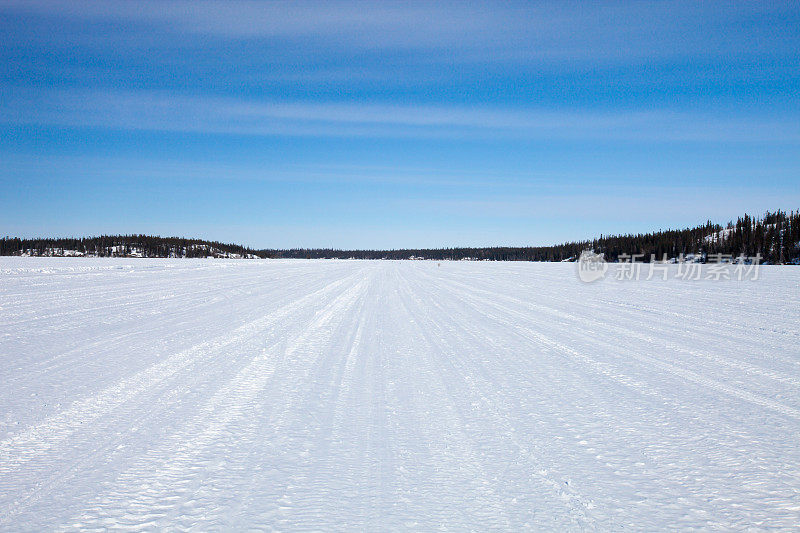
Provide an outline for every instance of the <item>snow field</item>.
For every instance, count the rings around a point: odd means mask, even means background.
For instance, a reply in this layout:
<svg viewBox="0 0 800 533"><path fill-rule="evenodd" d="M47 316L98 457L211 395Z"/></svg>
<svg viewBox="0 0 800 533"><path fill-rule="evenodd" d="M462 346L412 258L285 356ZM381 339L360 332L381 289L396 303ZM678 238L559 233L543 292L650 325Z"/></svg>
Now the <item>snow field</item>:
<svg viewBox="0 0 800 533"><path fill-rule="evenodd" d="M763 266L759 281L578 281L574 264L389 261L273 261L46 258L0 258L0 529L18 531L91 529L298 530L572 530L757 529L800 528L800 268Z"/></svg>

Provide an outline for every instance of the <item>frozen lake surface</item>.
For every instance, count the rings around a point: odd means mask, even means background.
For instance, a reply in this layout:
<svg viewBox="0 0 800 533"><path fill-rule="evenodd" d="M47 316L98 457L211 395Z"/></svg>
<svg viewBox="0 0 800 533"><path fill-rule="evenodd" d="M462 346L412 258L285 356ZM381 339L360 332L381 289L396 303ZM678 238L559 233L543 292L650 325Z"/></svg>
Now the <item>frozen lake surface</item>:
<svg viewBox="0 0 800 533"><path fill-rule="evenodd" d="M0 530L98 529L293 530L606 530L798 528L800 521L800 267L762 267L759 281L578 281L574 264L329 261L268 261L0 258Z"/></svg>

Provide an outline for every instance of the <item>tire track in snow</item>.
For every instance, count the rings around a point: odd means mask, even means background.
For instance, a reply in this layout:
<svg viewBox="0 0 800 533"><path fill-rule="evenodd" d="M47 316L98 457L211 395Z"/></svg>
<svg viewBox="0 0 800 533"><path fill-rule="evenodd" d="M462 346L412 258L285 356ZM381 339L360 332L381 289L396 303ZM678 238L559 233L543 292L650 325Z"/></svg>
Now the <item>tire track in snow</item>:
<svg viewBox="0 0 800 533"><path fill-rule="evenodd" d="M720 448L710 449L701 448L703 462L718 462L722 456L730 461L734 461L733 471L740 470L744 468L758 468L760 460L749 455L742 455L742 447L754 442L758 442L758 437L753 434L748 435L741 426L727 430L734 441L713 439ZM663 461L662 454L671 448L662 446L660 451L656 446L652 452L643 449L639 452L644 454L642 458L648 457L651 465L642 467L659 473L653 481L657 481L657 485L664 489L655 494L662 494L668 491L674 491L685 484L687 472L668 463L666 464L667 470L661 467ZM694 420L706 413L701 410L690 413L686 410L687 406L667 399L661 396L644 382L631 382L628 377L608 370L610 368L586 357L580 357L582 361L600 373L622 383L626 383L645 396L650 396L665 407L690 414ZM501 330L494 326L489 326L485 320L478 321L471 324L475 330L486 330L491 332L488 338L489 343L500 331L506 330L528 340L531 346L539 346L541 337L530 336L526 334L526 328L521 329L518 323L511 322L492 315L486 302L476 303L470 301L469 306L485 317L504 325ZM776 498L780 491L792 490L793 484L799 480L788 477L785 482L777 485L773 482L772 487L772 493L762 495L757 487L750 489L750 497L755 499L770 498ZM557 435L567 435L574 432L576 442L580 440L586 446L585 451L590 452L597 443L584 443L585 437L577 433L569 426L564 426L558 430ZM709 500L710 495L702 485L695 489L694 504L700 508ZM773 509L775 514L773 523L783 523L790 516L789 509ZM452 294L453 305L466 303L467 296L463 292ZM709 431L713 434L720 429L707 423L705 427L695 427L694 431L699 431L701 435ZM519 370L518 379L528 380L530 367L520 366ZM430 299L435 305L446 300L447 293L438 292L435 298ZM626 420L619 420L609 419L607 423L610 427L618 427L620 423L625 424ZM605 470L607 466L600 462L589 471L595 473ZM724 526L722 522L717 523L717 527L734 527L735 521L730 521ZM500 354L508 349L496 346L491 353ZM606 419L609 413L602 411L595 411L593 416L601 416ZM687 435L685 442L691 442L696 440L696 435ZM558 384L538 384L539 389L543 386L545 390ZM513 358L503 357L504 365L513 362ZM450 333L442 332L441 338L454 338ZM447 312L443 308L436 316L446 316ZM588 383L592 388L596 395L596 385ZM503 390L502 386L485 390ZM430 287L426 287L424 292L431 293ZM532 383L532 390L540 390ZM508 366L508 371L513 371L513 366ZM464 347L466 343L462 342L458 345ZM764 478L764 474L760 474L756 477ZM602 528L610 527L607 522ZM618 478L621 483L626 478ZM572 385L568 384L569 390L572 390ZM664 485L665 481L669 481L669 485ZM740 512L740 520L744 518ZM657 415L658 409L652 415ZM529 315L528 320L534 318ZM613 476L618 477L615 471ZM541 366L537 364L534 368Z"/></svg>
<svg viewBox="0 0 800 533"><path fill-rule="evenodd" d="M0 504L0 524L23 512L28 507L39 500L56 487L63 484L71 477L92 463L96 457L113 450L122 436L118 436L115 441L100 441L101 444L77 460L66 464L52 464L53 470L46 480L38 482L33 488L22 494L16 494L13 500ZM358 275L352 275L347 278L335 281L318 290L271 313L266 317L237 328L238 334L223 341L219 339L196 346L178 355L206 350L211 354L222 348L234 349L266 326L279 323L292 324L287 320L291 312L304 311L311 300L331 293ZM20 468L35 457L29 450L23 451L10 459L0 459L0 488L4 485L6 476L21 472ZM55 437L34 441L33 451L38 456L47 451L55 445ZM140 412L126 418L130 431L137 431L136 421L147 417L147 411ZM184 372L195 361L191 360L170 372L169 376L180 378L180 371ZM38 437L27 432L22 435L26 440L18 439L12 442L17 449L24 446L31 437ZM88 423L84 426L83 422L89 422L98 417L70 421L81 427L91 427ZM48 435L47 430L53 426L47 424L33 428ZM60 442L70 436L70 432L56 435ZM9 485L7 493L10 496L15 494L14 486ZM153 385L163 380L155 380L148 385ZM135 392L143 392L144 388ZM100 439L108 439L104 435ZM55 455L50 451L49 456Z"/></svg>
<svg viewBox="0 0 800 533"><path fill-rule="evenodd" d="M579 316L564 312L556 308L543 305L527 300L523 300L503 294L448 280L442 280L443 283L450 283L473 294L482 294L493 299L502 299L507 302L520 306L535 312L542 312L559 319L571 322L584 328L586 323L594 324L601 331L610 329L617 334L632 337L637 340L652 343L653 339L649 336L615 324L609 320L601 321L596 319L597 312L609 313L610 307L591 302L578 305L576 301L572 304L576 309L591 310L591 312ZM750 374L755 374L793 386L800 387L800 379L773 371L738 359L730 359L722 357L716 354L692 350L673 342L665 342L664 348L694 356L699 356L722 365L732 367ZM659 339L666 339L674 337L677 329L654 331ZM705 337L708 331L695 328L688 335ZM640 325L654 330L652 323L643 322L641 316L634 315ZM690 316L676 313L669 313L686 319ZM730 338L716 331L713 333L721 338ZM615 301L613 311L618 311L617 305L623 305ZM800 365L800 360L789 362L794 365ZM743 340L737 336L735 340ZM683 329L682 333L687 334Z"/></svg>
<svg viewBox="0 0 800 533"><path fill-rule="evenodd" d="M75 402L68 408L35 427L29 428L0 442L0 473L17 468L32 457L43 453L81 427L112 411L120 405L165 379L178 373L195 358L223 350L259 333L264 329L287 318L294 310L302 310L307 303L335 290L346 282L347 278L330 283L325 287L284 306L266 316L243 325L211 341L205 341L168 357L131 377L124 378L114 385L93 396Z"/></svg>
<svg viewBox="0 0 800 533"><path fill-rule="evenodd" d="M190 499L189 495L197 489L192 480L203 474L196 466L207 461L202 458L205 451L214 450L210 457L233 457L235 448L248 444L257 437L254 426L249 426L244 419L261 391L273 381L278 366L288 364L300 346L312 338L326 334L325 327L355 303L364 286L363 279L346 290L319 312L305 331L284 349L282 354L276 353L287 339L273 331L267 334L275 339L227 384L215 394L184 430L175 435L160 447L147 453L139 463L120 475L110 486L105 499L92 506L71 523L70 527L83 528L104 525L103 510L110 502L118 510L122 501L128 512L113 519L133 528L155 526L168 515L168 508L188 502L183 511L196 527L199 523L210 522L212 528L224 525L214 522L215 508L204 507L202 498ZM224 474L220 473L222 479L216 481L215 485L225 485ZM166 501L171 502L166 506L160 503Z"/></svg>
<svg viewBox="0 0 800 533"><path fill-rule="evenodd" d="M457 370L445 371L443 366L459 359L459 353L464 351L464 344L459 351L445 339L452 338L452 333L442 329L436 317L453 319L443 312L432 315L429 311L425 311L426 303L417 293L431 293L430 288L417 283L415 291L413 281L406 278L405 283L406 290L415 303L418 312L409 312L409 316L426 316L427 331L422 330L429 345L439 348L431 351L442 355L437 358L441 371L437 373L442 376L451 374L462 378L463 387L451 381L446 387L453 401L457 398L455 390L459 388L467 388L470 396L479 398L477 403L494 415L493 423L503 428L504 438L512 443L516 449L516 457L507 460L507 466L516 460L521 460L529 465L533 476L553 493L555 502L559 502L567 508L574 526L582 528L591 527L595 522L591 510L595 505L572 485L552 476L553 467L544 463L541 447L534 443L524 444L514 435L514 431L500 407L477 388L469 368ZM437 300L428 298L429 306L443 311ZM464 421L471 419L467 412L463 412L462 417Z"/></svg>
<svg viewBox="0 0 800 533"><path fill-rule="evenodd" d="M292 343L289 350L298 355L291 360L297 362L284 375L278 390L272 392L284 400L264 414L265 423L269 424L268 434L272 443L269 455L274 464L258 474L251 483L252 487L261 487L250 499L270 502L258 514L277 526L285 525L304 529L330 529L332 522L324 520L337 510L330 501L322 499L322 492L335 500L342 497L341 492L333 493L325 487L333 479L325 476L325 462L319 462L328 455L330 443L325 440L330 434L333 413L322 405L320 386L325 375L325 363L340 354L342 340L357 335L361 316L342 312L357 319L349 323L356 333L340 328L348 322L341 317L325 316L322 331L313 331ZM348 304L348 309L364 312L364 298L373 283L373 275L366 271L357 301ZM337 397L347 392L347 386L340 380L337 390L328 389ZM337 466L345 462L346 458L339 457ZM328 508L327 514L322 512L322 508Z"/></svg>
<svg viewBox="0 0 800 533"><path fill-rule="evenodd" d="M663 396L649 384L645 382L633 380L628 376L617 371L607 363L603 363L563 345L566 350L559 350L582 362L613 381L629 386L643 395L648 396L665 406L670 406L679 411L689 408L687 404ZM717 441L718 445L729 451L727 457L737 457L739 461L753 468L758 468L758 461L754 461L750 456L741 456L741 446L758 441L758 436L754 434L748 435L748 431L737 424L726 431L734 438L733 442ZM562 343L554 343L550 338L515 323L506 321L495 315L494 319L517 331L522 337L543 343L558 351ZM794 476L787 475L787 479L780 483L773 482L771 494L760 494L758 486L751 489L751 498L776 498L776 492L793 490L799 480ZM661 472L661 476L669 480L676 486L681 486L685 481L685 471L680 470L669 472ZM492 308L493 302L483 300L479 303L473 303L476 309L480 309L488 317L494 317L486 310ZM592 337L584 336L585 342L589 342L593 346L603 345L608 350L617 351L617 346L610 343L599 343ZM712 461L721 454L701 448L708 456L705 460ZM709 413L695 407L694 416L698 418L706 418ZM774 509L773 512L780 512L780 523L785 523L787 509ZM721 429L712 421L706 424L707 430L717 431ZM659 456L651 456L647 453L656 469L660 463ZM702 491L696 495L698 503L705 501ZM467 300L471 298L462 293L460 297ZM734 522L729 522L729 527L733 527ZM716 527L723 527L719 523Z"/></svg>
<svg viewBox="0 0 800 533"><path fill-rule="evenodd" d="M156 336L165 344L172 336L178 336L179 343L184 318L189 319L210 311L217 303L214 298L199 295L213 295L220 292L220 287L235 284L236 290L243 290L238 278L248 279L244 274L231 279L217 280L217 286L207 291L187 290L182 293L181 287L169 286L176 304L162 309L163 300L158 298L159 311L166 318L158 326L160 331L151 330L146 332L136 330L116 335L102 334L99 339L88 343L84 340L71 349L60 349L55 355L26 364L23 371L8 371L4 377L7 385L29 382L35 377L36 382L40 382L46 373L53 373L63 370L69 370L96 355L97 350L102 350L122 345L125 339L138 339L145 333L152 338ZM131 310L126 306L118 306L114 306L114 317L124 313L127 323L137 323L136 316L130 317ZM261 291L269 290L271 283L266 283L260 278L245 285L244 287L266 285ZM151 309L153 301L137 302L135 307ZM284 280L273 280L275 284L296 281L291 277ZM87 314L90 310L82 309L83 321L91 320ZM193 281L183 282L187 289L195 285ZM150 292L151 297L160 293L162 288ZM307 288L300 284L296 289L301 292ZM203 285L203 280L198 280L196 284Z"/></svg>
<svg viewBox="0 0 800 533"><path fill-rule="evenodd" d="M715 320L706 314L695 315L664 310L656 311L654 307L635 304L618 298L610 299L604 294L605 300L585 299L566 299L567 295L562 293L546 292L548 284L539 282L536 288L541 300L551 302L551 307L534 303L532 299L524 302L561 318L578 321L591 320L596 313L606 313L613 308L616 322L621 323L623 317L633 319L638 323L642 323L642 309L655 318L662 318L666 315L682 319L680 325L661 320L654 326L651 321L648 326L656 331L659 336L686 336L693 338L715 339L735 342L739 345L752 345L754 349L770 355L770 361L776 358L790 367L800 366L800 360L780 356L781 348L791 339L760 339L757 343L753 338L751 327ZM434 278L441 282L459 283L461 287L495 297L510 298L502 292L507 286L494 290L480 287L493 286L490 282L474 276L466 279L464 275L450 278ZM639 291L649 290L644 298L639 293L636 301L643 300L649 301L661 299L664 291L673 287L659 285L658 282L619 282L617 287L623 295L632 295L628 291L634 287ZM701 308L713 308L716 300L701 302L694 302L694 306ZM798 336L787 329L781 333L793 337ZM681 282L683 287L694 288L690 282ZM564 281L557 279L547 281L560 282ZM560 288L559 283L554 283L555 287ZM424 275L433 276L429 271ZM689 292L687 299L694 293ZM562 308L570 309L565 313Z"/></svg>
<svg viewBox="0 0 800 533"><path fill-rule="evenodd" d="M430 388L430 394L441 398L445 403L436 410L440 413L432 417L441 421L444 430L456 432L447 439L447 458L458 465L460 469L474 472L476 486L469 487L481 498L480 510L471 510L470 514L475 514L476 524L488 518L481 513L491 516L491 527L507 529L511 527L511 521L506 509L506 503L500 495L490 473L482 462L480 449L464 429L466 407L462 404L466 399L456 395L454 389L454 371L446 365L438 355L439 342L422 324L431 327L434 323L421 300L414 293L404 276L400 274L398 281L399 302L403 310L404 318L415 332L414 338L420 343L414 349L415 365L425 364L425 372L416 371L428 377L426 385Z"/></svg>
<svg viewBox="0 0 800 533"><path fill-rule="evenodd" d="M695 372L645 355L632 350L625 352L638 361L657 366L675 375L710 388L777 412L795 419L800 419L800 410L785 405L781 403L748 391L731 387L710 378L706 378ZM480 305L487 306L517 317L524 321L530 321L530 315L497 303L486 298L480 299L472 296L471 294L465 298L480 302ZM556 349L567 352L588 362L587 357L561 343L556 342L538 333L534 333L541 342ZM620 334L627 334L639 340L648 341L647 337L638 335L634 332L592 319L595 325L612 330ZM597 337L585 337L595 344L602 344L611 348L618 346L601 340ZM800 384L800 382L789 377L777 380L787 382L793 385ZM521 301L514 302L529 307L539 307L526 304ZM472 288L472 292L486 292ZM744 364L742 369L748 369L750 365ZM765 377L771 377L769 372L764 372ZM575 335L582 335L575 331Z"/></svg>

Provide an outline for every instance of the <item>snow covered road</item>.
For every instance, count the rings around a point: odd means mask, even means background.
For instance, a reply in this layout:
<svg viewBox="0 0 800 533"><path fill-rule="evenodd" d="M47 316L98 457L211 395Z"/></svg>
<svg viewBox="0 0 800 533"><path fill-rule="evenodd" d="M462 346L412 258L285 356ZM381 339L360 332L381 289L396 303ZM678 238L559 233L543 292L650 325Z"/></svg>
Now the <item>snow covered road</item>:
<svg viewBox="0 0 800 533"><path fill-rule="evenodd" d="M270 261L0 258L0 530L143 529L248 530L607 530L800 528L800 267L763 267L759 281L577 281L574 264L330 261Z"/></svg>

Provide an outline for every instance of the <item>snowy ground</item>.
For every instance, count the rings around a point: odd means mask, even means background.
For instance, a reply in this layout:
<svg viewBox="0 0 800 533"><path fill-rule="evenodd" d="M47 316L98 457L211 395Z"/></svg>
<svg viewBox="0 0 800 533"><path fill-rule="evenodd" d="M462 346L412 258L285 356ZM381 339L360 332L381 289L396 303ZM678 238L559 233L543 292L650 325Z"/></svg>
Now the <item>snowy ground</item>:
<svg viewBox="0 0 800 533"><path fill-rule="evenodd" d="M301 261L147 260L0 258L0 530L92 528L239 530L250 528L289 530L546 530L800 527L800 267L763 267L760 281L577 281L574 264Z"/></svg>

